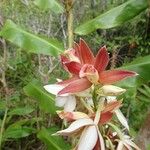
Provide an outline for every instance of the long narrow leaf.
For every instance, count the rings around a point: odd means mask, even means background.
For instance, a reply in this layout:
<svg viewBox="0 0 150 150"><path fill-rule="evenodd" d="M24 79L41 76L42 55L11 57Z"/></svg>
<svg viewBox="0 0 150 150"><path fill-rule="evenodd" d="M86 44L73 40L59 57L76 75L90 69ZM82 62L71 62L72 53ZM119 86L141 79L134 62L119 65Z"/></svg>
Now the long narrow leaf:
<svg viewBox="0 0 150 150"><path fill-rule="evenodd" d="M10 20L7 20L5 24L0 33L0 37L1 36L7 40L20 47L28 52L39 54L44 54L49 55L56 56L63 51L63 47L61 43L56 40L53 39L49 40L49 41L32 34L22 29Z"/></svg>
<svg viewBox="0 0 150 150"><path fill-rule="evenodd" d="M148 0L129 0L123 4L110 10L103 14L81 25L75 29L75 33L79 34L80 35L85 35L90 33L98 29L106 29L115 27L121 25L127 21L133 18L139 14L147 8L148 8Z"/></svg>

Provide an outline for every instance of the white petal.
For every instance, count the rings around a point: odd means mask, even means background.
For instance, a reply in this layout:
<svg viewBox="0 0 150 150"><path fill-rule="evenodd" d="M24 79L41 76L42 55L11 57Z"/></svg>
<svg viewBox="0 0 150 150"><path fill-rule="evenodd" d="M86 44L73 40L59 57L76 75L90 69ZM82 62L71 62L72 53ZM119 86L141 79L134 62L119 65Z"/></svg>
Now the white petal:
<svg viewBox="0 0 150 150"><path fill-rule="evenodd" d="M78 149L76 150L92 150L95 146L98 139L98 137L97 130L95 126L90 126L86 128L85 128L83 132L82 133L81 137L79 141Z"/></svg>
<svg viewBox="0 0 150 150"><path fill-rule="evenodd" d="M93 106L93 102L92 98L87 98L87 100L86 100L88 105Z"/></svg>
<svg viewBox="0 0 150 150"><path fill-rule="evenodd" d="M118 145L116 150L123 150L123 148L124 146L122 141L119 141Z"/></svg>
<svg viewBox="0 0 150 150"><path fill-rule="evenodd" d="M121 109L119 109L115 111L117 117L120 122L125 128L129 130L129 128L128 123L126 119L120 110Z"/></svg>
<svg viewBox="0 0 150 150"><path fill-rule="evenodd" d="M57 82L61 82L62 80L63 79L56 78Z"/></svg>
<svg viewBox="0 0 150 150"><path fill-rule="evenodd" d="M56 112L59 116L61 119L65 119L64 118L68 120L76 120L85 118L89 118L90 117L86 114L82 112L70 112L60 111L56 111Z"/></svg>
<svg viewBox="0 0 150 150"><path fill-rule="evenodd" d="M132 139L128 139L124 141L126 142L126 143L131 146L137 150L142 150L132 141L130 140Z"/></svg>
<svg viewBox="0 0 150 150"><path fill-rule="evenodd" d="M68 96L67 100L64 106L64 111L69 112L71 112L75 110L76 105L76 101L75 96L70 96L72 95Z"/></svg>
<svg viewBox="0 0 150 150"><path fill-rule="evenodd" d="M57 96L55 99L55 105L59 107L63 107L67 101L68 100L68 96Z"/></svg>
<svg viewBox="0 0 150 150"><path fill-rule="evenodd" d="M82 112L72 112L73 116L75 120L83 118L88 118L90 117L86 114Z"/></svg>
<svg viewBox="0 0 150 150"><path fill-rule="evenodd" d="M113 132L112 135L113 137L117 135L117 132Z"/></svg>
<svg viewBox="0 0 150 150"><path fill-rule="evenodd" d="M131 140L131 137L129 135L125 135L124 133L123 140Z"/></svg>
<svg viewBox="0 0 150 150"><path fill-rule="evenodd" d="M90 90L92 89L89 88L81 92L76 93L77 96L82 97L91 97Z"/></svg>
<svg viewBox="0 0 150 150"><path fill-rule="evenodd" d="M94 123L92 119L89 119L85 118L83 119L79 119L73 122L68 128L57 132L56 134L59 135L70 135L75 132L82 127L90 125L93 125Z"/></svg>
<svg viewBox="0 0 150 150"><path fill-rule="evenodd" d="M125 147L129 150L133 150L131 146L124 142L123 145L124 143L124 147Z"/></svg>
<svg viewBox="0 0 150 150"><path fill-rule="evenodd" d="M49 84L51 85L46 85L44 86L45 90L46 90L50 93L55 95L59 94L57 93L64 88L64 86L56 84Z"/></svg>
<svg viewBox="0 0 150 150"><path fill-rule="evenodd" d="M100 142L101 150L105 150L105 145L104 140L99 130L98 126L97 125L97 130Z"/></svg>
<svg viewBox="0 0 150 150"><path fill-rule="evenodd" d="M116 96L108 96L106 97L109 104L109 102L112 102L116 101Z"/></svg>

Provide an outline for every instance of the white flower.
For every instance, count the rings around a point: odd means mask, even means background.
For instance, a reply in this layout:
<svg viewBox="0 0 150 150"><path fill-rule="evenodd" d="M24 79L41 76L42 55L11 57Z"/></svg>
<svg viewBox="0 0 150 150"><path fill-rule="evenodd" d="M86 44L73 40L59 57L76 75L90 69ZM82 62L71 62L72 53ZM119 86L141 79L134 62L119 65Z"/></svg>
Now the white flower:
<svg viewBox="0 0 150 150"><path fill-rule="evenodd" d="M74 95L66 94L60 95L62 96L57 96L58 92L64 88L64 86L57 84L51 84L49 85L45 85L44 88L50 93L56 95L55 104L56 106L60 107L64 107L65 112L66 111L70 111L69 112L74 110L76 106L76 99Z"/></svg>
<svg viewBox="0 0 150 150"><path fill-rule="evenodd" d="M120 139L118 142L117 150L124 150L125 146L128 150L133 150L133 148L136 150L141 150L132 140L128 135L123 134L122 138L121 136Z"/></svg>
<svg viewBox="0 0 150 150"><path fill-rule="evenodd" d="M59 91L61 91L65 86L57 84L49 84L51 85L46 85L44 86L45 90L46 90L50 93L54 95L56 95L55 101L55 105L59 107L64 107L64 109L66 112L70 112L74 110L75 110L76 104L76 100L75 96L85 97L89 97L91 96L90 93L90 89L88 89L84 91L73 94L63 94L58 96Z"/></svg>
<svg viewBox="0 0 150 150"><path fill-rule="evenodd" d="M80 132L82 132L77 146L76 149L79 150L93 150L93 149L98 141L99 140L101 150L105 150L105 146L103 138L100 132L99 131L98 124L100 117L100 110L98 110L96 114L95 119L93 120L87 116L87 115L80 112L69 112L69 114L65 114L64 113L65 117L70 117L70 116L74 117L71 119L78 119L71 123L70 126L66 129L62 130L55 133L54 135L63 135L68 136L78 132L80 129ZM63 117L62 115L61 118ZM66 116L67 115L69 116Z"/></svg>
<svg viewBox="0 0 150 150"><path fill-rule="evenodd" d="M124 150L124 148L128 149L129 150L133 150L133 148L136 150L141 150L132 140L129 135L127 135L123 132L115 125L111 123L108 124L116 131L113 133L113 136L116 136L116 132L117 134L119 138L119 139L114 140L118 142L117 149L115 150Z"/></svg>

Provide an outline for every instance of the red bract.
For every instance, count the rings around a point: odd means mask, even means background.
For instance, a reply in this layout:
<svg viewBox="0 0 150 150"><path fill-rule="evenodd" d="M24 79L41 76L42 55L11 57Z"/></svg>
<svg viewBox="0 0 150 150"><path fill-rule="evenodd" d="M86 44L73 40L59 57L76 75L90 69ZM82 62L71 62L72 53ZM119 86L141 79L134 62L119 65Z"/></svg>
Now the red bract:
<svg viewBox="0 0 150 150"><path fill-rule="evenodd" d="M92 52L86 43L83 39L80 39L79 45L75 42L74 49L70 50L73 52L68 52L68 57L64 55L61 56L61 60L63 65L66 70L72 74L72 78L69 79L58 83L59 84L66 84L66 87L63 89L58 93L59 95L67 93L74 93L83 91L89 88L93 84L97 84L99 83L103 85L108 84L112 84L123 79L127 77L135 76L136 74L135 72L124 70L111 70L107 71L105 70L109 62L109 55L105 46L101 47L95 58Z"/></svg>
<svg viewBox="0 0 150 150"><path fill-rule="evenodd" d="M115 102L111 102L106 105L104 110L101 112L101 116L99 121L99 125L100 123L102 125L107 123L112 119L114 111L118 109L121 105L121 101L113 101Z"/></svg>

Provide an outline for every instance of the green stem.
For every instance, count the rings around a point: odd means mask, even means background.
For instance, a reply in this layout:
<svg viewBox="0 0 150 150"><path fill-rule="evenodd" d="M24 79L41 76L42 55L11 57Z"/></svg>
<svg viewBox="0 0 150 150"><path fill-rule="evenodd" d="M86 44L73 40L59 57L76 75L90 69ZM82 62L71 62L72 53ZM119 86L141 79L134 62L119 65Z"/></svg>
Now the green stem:
<svg viewBox="0 0 150 150"><path fill-rule="evenodd" d="M72 10L73 4L73 0L66 0L66 5L67 19L67 28L68 32L67 30L68 34L68 47L71 48L72 48L73 44L73 14Z"/></svg>
<svg viewBox="0 0 150 150"><path fill-rule="evenodd" d="M94 106L95 113L97 110L97 96L94 88L92 95L92 98Z"/></svg>
<svg viewBox="0 0 150 150"><path fill-rule="evenodd" d="M3 139L3 133L5 129L5 124L7 116L8 108L7 104L8 106L8 99L9 91L6 80L6 73L5 72L7 68L7 50L6 43L4 39L2 39L3 51L3 63L4 69L3 67L2 77L1 81L2 81L5 92L5 96L6 106L4 115L1 126L0 133L0 150L2 149L2 139L3 141L2 137Z"/></svg>
<svg viewBox="0 0 150 150"><path fill-rule="evenodd" d="M3 119L1 126L0 135L0 150L2 149L2 142L3 134L5 126L5 124L7 116L8 108L6 107Z"/></svg>

